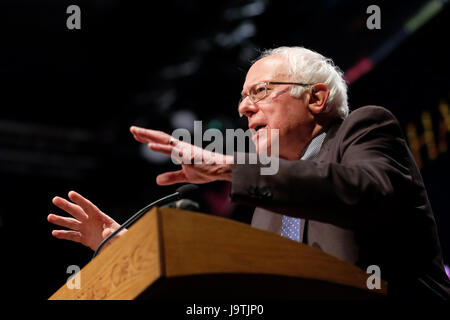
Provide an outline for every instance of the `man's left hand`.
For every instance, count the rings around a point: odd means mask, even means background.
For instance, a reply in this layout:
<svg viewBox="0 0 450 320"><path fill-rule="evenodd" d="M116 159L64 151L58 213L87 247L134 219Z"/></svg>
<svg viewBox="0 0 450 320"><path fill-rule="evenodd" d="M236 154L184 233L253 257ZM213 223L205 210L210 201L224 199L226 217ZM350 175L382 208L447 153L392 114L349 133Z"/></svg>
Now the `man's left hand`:
<svg viewBox="0 0 450 320"><path fill-rule="evenodd" d="M175 139L164 132L132 126L130 130L136 140L142 143L146 143L151 150L165 154L174 158L177 162L181 162L181 170L168 172L158 175L156 181L158 185L169 185L179 183L189 183L200 184L220 180L231 181L232 171L233 156L229 155L225 155L205 150L197 146Z"/></svg>

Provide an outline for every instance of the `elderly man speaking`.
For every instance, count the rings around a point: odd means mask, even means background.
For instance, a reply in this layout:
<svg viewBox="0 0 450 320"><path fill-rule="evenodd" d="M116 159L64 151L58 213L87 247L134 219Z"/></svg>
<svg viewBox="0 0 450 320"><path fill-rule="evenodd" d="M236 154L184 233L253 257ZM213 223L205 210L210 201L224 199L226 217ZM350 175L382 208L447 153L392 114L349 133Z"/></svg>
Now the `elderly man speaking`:
<svg viewBox="0 0 450 320"><path fill-rule="evenodd" d="M202 150L202 163L181 162L181 170L160 174L156 179L159 186L185 182L204 183L219 180L231 181L231 201L256 206L251 225L312 246L364 269L371 265L379 266L384 279L389 282L389 295L396 297L427 297L448 300L450 296L450 284L444 270L436 224L421 176L405 140L398 122L390 112L379 106L366 106L349 113L347 101L347 88L341 72L332 61L313 51L300 47L282 47L264 52L248 71L241 95L238 111L247 118L257 150L271 150L273 139L268 139L275 128L279 139L279 168L275 175L261 175L262 163L236 163L233 155L222 155ZM68 194L71 202L59 197L53 198L53 203L70 214L73 218L49 214L48 221L72 230L53 230L54 237L79 242L95 250L103 239L117 228L118 224L81 195L72 191ZM131 126L131 132L136 140L147 144L152 150L169 155L178 153L182 157L198 147L174 139L166 133Z"/></svg>

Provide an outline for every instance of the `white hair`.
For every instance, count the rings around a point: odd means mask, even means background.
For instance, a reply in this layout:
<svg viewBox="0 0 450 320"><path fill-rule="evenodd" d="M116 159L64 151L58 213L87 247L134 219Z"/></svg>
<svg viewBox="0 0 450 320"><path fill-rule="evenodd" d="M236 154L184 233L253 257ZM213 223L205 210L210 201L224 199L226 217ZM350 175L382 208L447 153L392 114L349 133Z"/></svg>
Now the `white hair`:
<svg viewBox="0 0 450 320"><path fill-rule="evenodd" d="M257 60L270 56L277 55L281 55L287 58L289 65L288 71L293 81L311 84L319 83L323 83L327 85L330 91L328 99L325 105L325 111L332 117L338 117L343 118L347 117L349 111L347 93L347 85L343 77L343 72L334 64L332 60L314 51L301 47L279 47L279 48L264 50ZM291 90L291 96L299 97L309 88L301 86L293 86Z"/></svg>

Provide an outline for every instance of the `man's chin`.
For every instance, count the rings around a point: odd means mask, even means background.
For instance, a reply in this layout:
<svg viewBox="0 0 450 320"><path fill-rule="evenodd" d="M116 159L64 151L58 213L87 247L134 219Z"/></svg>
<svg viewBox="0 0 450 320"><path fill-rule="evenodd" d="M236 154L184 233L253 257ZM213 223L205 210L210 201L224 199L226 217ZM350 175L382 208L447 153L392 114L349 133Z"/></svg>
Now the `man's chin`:
<svg viewBox="0 0 450 320"><path fill-rule="evenodd" d="M255 143L256 147L256 150L257 154L262 155L270 156L270 145L267 144L267 140L266 142L265 139L261 139L261 141L257 141L259 142Z"/></svg>
<svg viewBox="0 0 450 320"><path fill-rule="evenodd" d="M272 153L272 144L274 141L270 139L268 138L278 139L278 132L273 136L270 135L270 131L269 131L265 129L260 129L257 133L252 136L252 140L256 148L256 150L257 154L261 155L270 156L278 156L278 154L274 155ZM276 148L275 152L277 152L278 148ZM275 140L277 144L279 143Z"/></svg>

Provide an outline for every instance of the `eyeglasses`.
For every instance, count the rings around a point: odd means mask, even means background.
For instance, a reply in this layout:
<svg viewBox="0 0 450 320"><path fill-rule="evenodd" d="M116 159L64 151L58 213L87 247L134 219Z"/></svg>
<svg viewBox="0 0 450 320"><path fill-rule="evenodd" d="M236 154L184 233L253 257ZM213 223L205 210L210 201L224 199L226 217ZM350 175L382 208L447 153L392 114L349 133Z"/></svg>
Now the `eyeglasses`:
<svg viewBox="0 0 450 320"><path fill-rule="evenodd" d="M268 81L270 82L261 82L256 84L250 88L249 93L248 95L242 95L239 101L239 105L241 104L244 99L248 96L249 96L252 102L255 103L265 98L268 94L268 90L270 90L266 87L269 85L288 85L309 86L314 84L310 84L291 82L272 82Z"/></svg>

